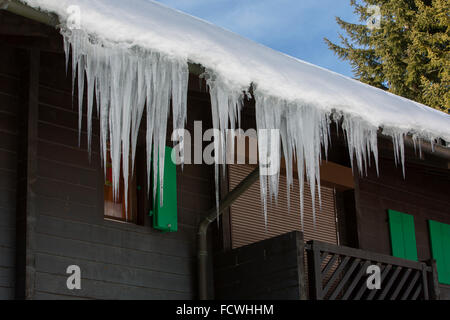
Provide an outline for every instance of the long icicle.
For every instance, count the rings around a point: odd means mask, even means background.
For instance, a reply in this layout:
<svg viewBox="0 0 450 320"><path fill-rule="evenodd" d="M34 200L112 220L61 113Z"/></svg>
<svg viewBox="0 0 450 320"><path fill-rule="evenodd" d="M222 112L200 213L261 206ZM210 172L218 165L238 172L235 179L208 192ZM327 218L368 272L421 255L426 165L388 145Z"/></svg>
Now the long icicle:
<svg viewBox="0 0 450 320"><path fill-rule="evenodd" d="M112 164L114 197L119 196L121 166L125 185L125 202L127 202L127 185L134 168L137 138L145 107L147 112L147 180L150 187L152 165L154 182L159 181L160 205L163 205L164 161L168 118L172 107L173 129L184 129L187 112L187 95L189 74L187 59L176 58L156 52L112 43L103 43L80 30L62 30L67 67L70 54L72 55L72 82L78 85L79 135L81 139L81 130L85 89L87 94L87 131L88 149L91 153L93 105L95 101L100 119L100 134L101 156L105 170L109 148ZM300 186L301 218L302 228L304 224L303 216L305 183L309 184L312 200L314 224L316 220L316 194L320 204L320 165L323 153L326 159L330 141L330 124L333 120L345 132L352 169L356 164L360 175L367 174L373 155L378 175L378 128L358 117L327 110L301 101L290 101L267 95L254 87L257 130L279 130L281 136L274 140L267 135L258 135L260 167L273 157L279 162L282 153L285 159L288 194L293 182L293 162L297 161L297 172ZM209 69L205 76L210 93L214 128L220 130L220 137L214 141L217 160L215 164L216 204L219 200L219 163L226 163L226 150L234 145L234 135L227 135L227 130L240 126L240 116L245 88L236 87ZM267 225L267 198L277 201L279 189L279 171L271 175L260 175L261 196ZM392 128L383 128L383 133L393 139L395 162L401 162L403 175L405 175L405 160L404 139L407 132ZM429 140L433 145L434 137L416 134L414 140ZM157 192L157 183L153 183L153 199ZM180 155L183 163L183 147L181 142Z"/></svg>
<svg viewBox="0 0 450 320"><path fill-rule="evenodd" d="M163 206L163 180L167 125L170 105L174 118L173 129L183 129L186 121L187 107L188 66L186 60L165 56L158 53L131 47L100 43L81 30L63 30L64 44L67 62L72 53L72 80L78 79L79 136L81 139L81 129L83 112L83 98L85 90L85 74L87 79L87 110L88 150L91 154L93 105L95 97L100 123L101 156L106 174L106 162L108 158L108 148L112 163L112 178L114 198L118 198L120 185L121 171L124 179L124 195L125 207L128 208L128 183L133 173L138 133L143 113L147 105L147 149L148 181L150 185L150 171L153 151L154 182L157 178L159 161L159 171L160 205ZM156 184L154 184L153 197L156 197Z"/></svg>

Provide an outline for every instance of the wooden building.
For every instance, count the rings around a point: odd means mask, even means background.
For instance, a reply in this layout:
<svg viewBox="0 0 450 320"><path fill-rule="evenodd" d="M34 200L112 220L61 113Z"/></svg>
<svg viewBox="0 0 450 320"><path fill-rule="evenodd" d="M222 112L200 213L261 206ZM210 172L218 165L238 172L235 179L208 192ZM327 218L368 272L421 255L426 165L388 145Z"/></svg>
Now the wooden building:
<svg viewBox="0 0 450 320"><path fill-rule="evenodd" d="M200 223L215 210L214 166L189 164L175 168L175 183L169 196L176 204L176 232L159 231L154 218L149 216L150 201L146 195L146 168L144 132L139 137L134 178L130 185L129 214L125 215L123 196L117 204L112 200L110 183L101 162L99 150L100 139L99 118L94 111L92 150L90 155L86 142L87 128L84 120L79 145L77 93L72 94L73 83L66 73L63 40L57 29L43 23L38 13L20 15L9 8L0 12L0 299L164 299L229 298L317 299L362 298L450 299L450 149L436 144L434 151L424 142L420 158L410 142L406 140L406 177L395 163L391 142L379 136L379 176L371 166L366 177L352 171L345 138L332 129L332 147L328 159L321 167L322 203L318 203L317 222L313 224L309 193L305 190L305 214L303 227L300 222L298 181L294 181L289 209L282 175L278 203L269 204L267 226L262 214L258 183L252 175L254 165L227 165L227 179L221 179L220 193L225 205L219 224L211 223L208 234L208 265L199 276L197 233ZM192 69L189 78L187 129L194 131L194 121L202 121L203 128L212 127L210 97L205 84ZM366 269L371 264L379 265L382 273L382 287L378 290L365 289ZM242 112L243 129L255 127L254 100L248 99ZM67 268L72 264L81 268L81 289L69 290ZM239 184L250 176L250 183ZM239 189L238 197L231 191Z"/></svg>

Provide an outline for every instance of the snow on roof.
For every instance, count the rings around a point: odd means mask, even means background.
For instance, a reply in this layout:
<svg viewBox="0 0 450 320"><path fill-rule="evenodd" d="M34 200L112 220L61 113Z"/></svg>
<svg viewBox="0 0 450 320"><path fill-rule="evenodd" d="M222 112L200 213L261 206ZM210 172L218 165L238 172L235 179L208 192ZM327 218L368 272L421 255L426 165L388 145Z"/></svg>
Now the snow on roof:
<svg viewBox="0 0 450 320"><path fill-rule="evenodd" d="M80 8L82 28L92 35L127 46L135 45L183 58L213 70L232 87L246 90L251 83L255 83L259 92L288 101L315 106L324 110L336 109L345 113L360 117L372 125L379 127L395 128L428 137L440 137L450 142L450 116L444 113L415 102L389 93L344 76L278 52L197 18L149 0L21 0L30 6L57 14L63 22L67 19L69 6L76 5Z"/></svg>
<svg viewBox="0 0 450 320"><path fill-rule="evenodd" d="M187 110L188 62L201 64L206 68L205 77L210 91L213 126L227 139L214 139L215 156L220 153L225 159L228 141L225 130L234 128L242 103L243 93L252 85L255 102L255 112L258 135L261 195L265 215L267 210L267 197L278 195L279 170L272 170L271 163L279 163L282 154L285 159L287 185L291 186L293 179L293 159L296 159L300 187L301 215L303 220L303 190L305 180L310 184L311 199L315 199L316 183L320 194L320 165L323 150L328 150L331 121L340 121L345 132L352 165L354 159L361 175L366 171L373 155L378 172L377 132L379 128L393 140L395 161L401 163L405 175L404 135L411 134L415 143L419 138L433 142L438 136L450 142L450 116L415 102L386 92L273 50L206 22L149 0L20 0L29 6L57 14L61 23L66 58L72 57L72 80L78 79L79 111L83 109L83 92L87 91L88 146L90 151L93 100L97 98L97 106L100 119L102 158L106 161L106 145L109 140L112 163L114 192L118 195L121 162L127 192L130 151L134 163L137 135L145 106L147 111L147 165L149 182L151 164L155 182L159 171L160 203L163 204L164 165L167 122L170 106L172 107L173 128L184 129ZM219 201L219 162L215 159L216 205ZM175 137L183 160L183 143L180 135ZM276 129L280 137L265 134L262 129ZM77 22L77 12L81 19L75 29L69 27L72 22ZM159 168L156 160L151 163L152 155L158 154ZM153 184L153 196L156 197L156 184ZM78 113L81 128L82 112Z"/></svg>

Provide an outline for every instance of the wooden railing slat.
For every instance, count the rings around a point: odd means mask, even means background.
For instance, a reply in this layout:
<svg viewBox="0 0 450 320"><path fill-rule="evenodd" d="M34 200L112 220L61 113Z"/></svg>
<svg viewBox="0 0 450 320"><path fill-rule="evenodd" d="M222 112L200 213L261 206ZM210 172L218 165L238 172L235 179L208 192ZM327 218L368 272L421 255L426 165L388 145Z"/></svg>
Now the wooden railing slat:
<svg viewBox="0 0 450 320"><path fill-rule="evenodd" d="M322 300L322 289L321 266L321 262L320 251L318 247L311 244L310 248L307 252L308 268L309 294L310 299L315 300Z"/></svg>
<svg viewBox="0 0 450 320"><path fill-rule="evenodd" d="M322 252L321 255L321 264L323 264L323 263L327 257L328 256L328 252Z"/></svg>
<svg viewBox="0 0 450 320"><path fill-rule="evenodd" d="M334 283L337 277L338 277L345 267L350 259L347 255L339 265L337 269L334 271L332 275L329 279L324 289L323 290L323 296L326 296L331 287Z"/></svg>
<svg viewBox="0 0 450 320"><path fill-rule="evenodd" d="M414 287L414 286L419 278L420 274L421 271L416 271L414 276L412 280L403 294L401 298L401 300L406 300L408 297L410 293Z"/></svg>
<svg viewBox="0 0 450 320"><path fill-rule="evenodd" d="M370 261L366 261L362 266L361 269L360 269L350 285L347 289L342 298L343 300L347 300L348 299L358 283L362 277L366 272L367 268L370 264L371 263Z"/></svg>
<svg viewBox="0 0 450 320"><path fill-rule="evenodd" d="M397 266L394 272L386 285L382 290L382 292L378 298L378 300L383 300L387 295L393 284L398 276L400 272L403 268L399 266Z"/></svg>
<svg viewBox="0 0 450 320"><path fill-rule="evenodd" d="M423 286L420 282L416 289L414 293L411 298L411 300L417 300L418 297L423 288Z"/></svg>
<svg viewBox="0 0 450 320"><path fill-rule="evenodd" d="M422 266L422 286L421 286L423 289L423 299L425 300L429 300L428 283L428 278L427 273L426 266L424 263Z"/></svg>
<svg viewBox="0 0 450 320"><path fill-rule="evenodd" d="M354 298L354 300L360 300L365 291L369 288L367 288L367 283L364 281L363 281L360 288Z"/></svg>
<svg viewBox="0 0 450 320"><path fill-rule="evenodd" d="M405 273L403 275L401 279L399 284L397 286L394 292L390 298L390 300L395 300L403 287L412 270L413 269L407 269Z"/></svg>
<svg viewBox="0 0 450 320"><path fill-rule="evenodd" d="M343 287L347 282L349 278L361 261L358 257L357 259L354 260L350 267L346 272L344 276L341 280L339 284L335 289L331 295L330 298L330 300L335 300L340 291L344 288Z"/></svg>
<svg viewBox="0 0 450 320"><path fill-rule="evenodd" d="M381 267L382 271L381 276L381 286L383 285L384 281L392 266L392 265L389 264ZM367 298L367 300L373 300L374 297L377 292L379 292L379 290L375 289L373 289L370 293Z"/></svg>
<svg viewBox="0 0 450 320"><path fill-rule="evenodd" d="M329 271L333 266L339 256L340 255L334 254L333 253L330 259L324 268L321 272L322 278L323 278L327 275ZM323 261L322 262L323 264Z"/></svg>

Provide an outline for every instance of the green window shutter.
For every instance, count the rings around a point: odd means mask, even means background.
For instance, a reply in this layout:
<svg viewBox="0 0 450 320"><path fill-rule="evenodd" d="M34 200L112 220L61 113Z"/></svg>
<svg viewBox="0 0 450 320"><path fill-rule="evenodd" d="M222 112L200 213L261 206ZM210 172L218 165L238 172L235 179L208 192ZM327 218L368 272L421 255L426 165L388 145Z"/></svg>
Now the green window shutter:
<svg viewBox="0 0 450 320"><path fill-rule="evenodd" d="M417 261L418 260L417 253L415 233L414 218L412 215L407 214L400 212L392 210L388 210L389 218L389 223L391 239L392 252L393 256L405 259Z"/></svg>
<svg viewBox="0 0 450 320"><path fill-rule="evenodd" d="M157 190L156 197L153 208L153 227L156 229L167 232L177 232L177 182L176 165L172 162L171 157L172 148L166 147L165 151L164 172L163 202L163 206L160 205L159 170L159 165L158 167Z"/></svg>
<svg viewBox="0 0 450 320"><path fill-rule="evenodd" d="M450 285L450 225L430 220L429 221L429 226L432 254L433 258L436 262L438 274L438 279L440 283L446 284Z"/></svg>

